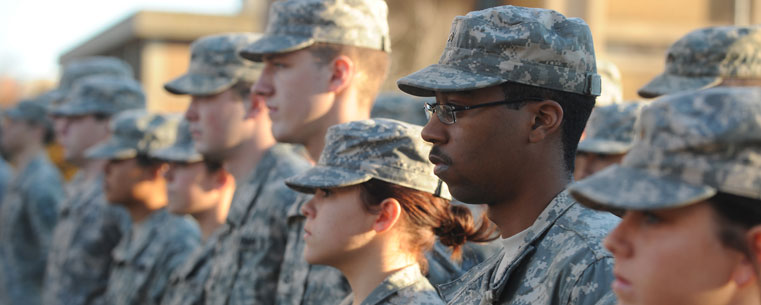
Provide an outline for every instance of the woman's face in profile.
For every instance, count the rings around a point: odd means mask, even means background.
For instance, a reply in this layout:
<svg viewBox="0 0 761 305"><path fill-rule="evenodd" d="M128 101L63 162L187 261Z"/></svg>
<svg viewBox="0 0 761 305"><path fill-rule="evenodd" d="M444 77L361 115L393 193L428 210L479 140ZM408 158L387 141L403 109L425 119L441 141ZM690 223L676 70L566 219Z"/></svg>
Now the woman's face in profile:
<svg viewBox="0 0 761 305"><path fill-rule="evenodd" d="M376 234L372 226L377 216L368 212L363 205L360 196L360 186L351 186L342 188L326 189L318 189L312 199L303 206L301 211L306 217L306 222L304 228L304 235L305 245L304 256L308 263L336 266L359 255L363 255L363 251L369 251L367 245Z"/></svg>
<svg viewBox="0 0 761 305"><path fill-rule="evenodd" d="M704 201L690 206L669 209L646 211L629 211L624 214L621 222L608 236L604 241L605 247L613 253L615 260L613 289L619 299L620 304L645 304L650 305L669 304L727 304L737 291L736 279L748 270L749 264L741 252L725 246L719 238L719 224L714 211L708 203Z"/></svg>

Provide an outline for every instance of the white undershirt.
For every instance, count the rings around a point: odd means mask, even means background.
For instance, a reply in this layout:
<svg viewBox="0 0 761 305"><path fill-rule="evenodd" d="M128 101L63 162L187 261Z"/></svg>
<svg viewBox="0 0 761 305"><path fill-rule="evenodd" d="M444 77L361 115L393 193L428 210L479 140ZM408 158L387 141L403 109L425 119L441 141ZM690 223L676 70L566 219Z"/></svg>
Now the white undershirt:
<svg viewBox="0 0 761 305"><path fill-rule="evenodd" d="M501 278L506 271L510 263L515 259L519 252L524 241L524 238L528 231L532 227L530 227L514 235L507 238L502 239L501 242L503 246L503 250L504 254L503 259L501 260L497 270L496 279Z"/></svg>

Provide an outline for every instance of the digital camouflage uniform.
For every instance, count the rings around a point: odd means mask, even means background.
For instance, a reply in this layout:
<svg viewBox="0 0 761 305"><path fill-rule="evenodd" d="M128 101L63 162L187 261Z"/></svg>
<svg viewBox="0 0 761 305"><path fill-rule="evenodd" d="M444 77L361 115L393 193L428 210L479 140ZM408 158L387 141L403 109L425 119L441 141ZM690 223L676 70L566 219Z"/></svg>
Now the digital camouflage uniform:
<svg viewBox="0 0 761 305"><path fill-rule="evenodd" d="M43 294L44 303L73 305L82 304L101 304L112 264L111 253L121 239L122 235L129 230L130 221L128 213L122 207L109 204L103 192L103 176L99 175L96 179L87 180L81 175L76 175L67 187L67 196L60 209L47 264ZM145 108L145 97L140 85L135 81L128 78L118 78L111 76L90 76L80 80L61 103L49 111L53 115L64 117L94 114L112 116L124 110Z"/></svg>
<svg viewBox="0 0 761 305"><path fill-rule="evenodd" d="M403 304L434 305L445 304L438 295L434 288L422 274L418 265L412 265L396 272L388 277L367 296L359 305L386 305ZM353 294L349 294L339 305L353 305Z"/></svg>
<svg viewBox="0 0 761 305"><path fill-rule="evenodd" d="M704 90L679 93L662 97L642 109L636 130L642 137L636 142L621 164L610 167L570 186L570 193L582 203L591 207L606 210L654 210L681 207L707 199L720 192L761 200L761 119L761 89L751 87L741 88L729 88L717 87Z"/></svg>
<svg viewBox="0 0 761 305"><path fill-rule="evenodd" d="M205 287L207 304L273 304L275 297L273 292L277 290L277 280L284 257L288 235L287 213L291 205L297 202L297 194L284 186L284 179L307 169L309 165L302 147L285 144L276 144L266 152L247 181L237 186L226 223L222 228L211 262L211 271Z"/></svg>
<svg viewBox="0 0 761 305"><path fill-rule="evenodd" d="M726 79L761 79L761 27L755 26L733 26L711 27L695 30L689 33L670 46L667 52L664 72L654 78L637 91L640 96L646 98L653 98L661 95L716 86Z"/></svg>
<svg viewBox="0 0 761 305"><path fill-rule="evenodd" d="M637 117L641 108L645 103L636 103L618 104L614 104L606 106L595 107L587 123L585 130L586 136L578 145L577 151L582 152L600 154L622 154L628 152L637 137L634 128Z"/></svg>
<svg viewBox="0 0 761 305"><path fill-rule="evenodd" d="M226 222L215 234L215 242L204 246L205 255L199 255L198 265L206 274L199 274L206 277L203 291L195 292L208 304L274 304L277 280L285 249L287 233L286 212L296 200L296 193L289 190L283 183L284 179L309 167L303 148L284 144L278 144L267 150L250 176L245 181L238 181ZM253 82L258 78L262 65L254 62L242 60L238 53L243 47L259 39L258 34L226 34L204 37L193 43L189 72L164 85L166 90L173 93L202 96L216 94L228 89L240 81ZM191 285L192 282L178 285Z"/></svg>
<svg viewBox="0 0 761 305"><path fill-rule="evenodd" d="M0 206L0 271L0 304L41 304L41 291L47 257L50 245L53 228L56 223L56 214L63 196L62 177L43 150L39 152L22 168L17 169L17 173L8 186ZM21 101L15 106L5 111L4 117L19 121L24 121L50 128L45 112L51 100L43 96L35 99Z"/></svg>
<svg viewBox="0 0 761 305"><path fill-rule="evenodd" d="M447 44L438 64L432 65L399 80L398 87L411 95L432 96L437 92L455 92L483 88L511 82L591 96L600 95L600 78L597 74L591 33L584 21L576 18L567 18L553 10L504 6L474 12L455 18ZM516 256L504 262L505 254L500 253L470 270L456 281L438 286L440 295L450 304L611 304L615 302L611 290L613 257L601 247L602 238L618 223L618 218L609 213L595 211L579 205L564 190L555 197L523 235L516 248Z"/></svg>
<svg viewBox="0 0 761 305"><path fill-rule="evenodd" d="M201 246L196 248L178 268L170 275L169 282L161 302L164 305L190 305L203 304L204 297L203 290L210 270L209 259L218 240L219 231L215 231L203 242ZM175 142L169 147L155 151L151 157L161 160L171 162L189 163L202 162L204 157L195 150L194 144L187 121L183 120L179 125Z"/></svg>
<svg viewBox="0 0 761 305"><path fill-rule="evenodd" d="M196 223L187 218L170 214L164 207L153 212L139 223L133 223L130 231L125 234L113 251L113 266L110 273L105 294L105 303L118 305L137 304L159 304L166 288L170 275L199 244L200 234ZM141 110L128 110L120 113L112 119L110 126L111 138L85 151L88 158L98 159L121 160L134 158L140 155L149 155L152 151L164 148L174 142L180 118L148 113Z"/></svg>
<svg viewBox="0 0 761 305"><path fill-rule="evenodd" d="M429 193L447 199L451 197L445 184L433 174L433 165L426 159L432 145L420 139L421 126L388 119L372 119L350 122L333 126L328 129L325 139L326 144L316 165L303 174L287 179L286 184L295 190L306 193L314 193L316 189L330 189L356 185L375 179ZM361 304L443 304L428 280L421 273L417 263L388 276ZM351 303L354 297L349 294L342 303Z"/></svg>
<svg viewBox="0 0 761 305"><path fill-rule="evenodd" d="M308 0L287 0L273 3L270 9L268 23L263 37L240 52L241 56L252 61L261 62L263 55L285 53L306 48L316 43L330 43L354 46L389 52L391 47L387 19L388 8L385 2L380 0L351 0L347 1L331 0L326 1ZM284 218L287 228L284 232L287 243L281 265L277 283L268 287L276 290L276 299L270 303L287 305L310 304L338 304L349 292L348 283L338 270L325 266L311 266L303 259L303 227L305 220L299 209L308 200L310 196L300 196L296 204L292 205Z"/></svg>

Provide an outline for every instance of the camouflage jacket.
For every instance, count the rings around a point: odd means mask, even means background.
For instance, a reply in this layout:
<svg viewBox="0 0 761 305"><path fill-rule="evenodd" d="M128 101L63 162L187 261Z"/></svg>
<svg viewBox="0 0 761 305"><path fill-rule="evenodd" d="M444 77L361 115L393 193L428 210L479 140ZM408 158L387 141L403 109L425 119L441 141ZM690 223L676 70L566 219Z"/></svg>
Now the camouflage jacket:
<svg viewBox="0 0 761 305"><path fill-rule="evenodd" d="M419 266L416 264L407 267L396 272L388 277L378 286L362 301L361 305L380 305L405 304L428 305L441 305L445 304L438 295L434 288L429 282L421 273ZM351 305L353 301L353 294L349 294L341 303L341 305Z"/></svg>
<svg viewBox="0 0 761 305"><path fill-rule="evenodd" d="M13 172L11 167L4 159L0 158L0 198L4 198L4 193L10 182L13 177ZM0 200L0 206L2 203Z"/></svg>
<svg viewBox="0 0 761 305"><path fill-rule="evenodd" d="M0 271L0 304L40 304L42 282L53 229L56 223L58 207L63 196L62 177L44 153L39 154L26 165L9 184L0 207Z"/></svg>
<svg viewBox="0 0 761 305"><path fill-rule="evenodd" d="M582 206L575 201L565 191L556 196L528 230L515 258L507 266L501 277L497 278L498 268L504 256L501 252L477 266L455 281L437 287L441 296L450 304L519 304L523 305L562 304L616 304L610 286L613 279L613 257L602 248L601 242L604 237L620 220L610 213L592 210Z"/></svg>
<svg viewBox="0 0 761 305"><path fill-rule="evenodd" d="M288 212L287 221L288 242L282 264L277 284L277 298L275 304L282 305L304 305L337 304L343 300L351 291L349 284L340 271L332 267L320 265L309 265L303 257L305 242L303 238L305 218L301 213L301 208L307 201L311 199L311 195L301 194L298 200L298 204L292 206Z"/></svg>
<svg viewBox="0 0 761 305"><path fill-rule="evenodd" d="M58 222L55 227L46 269L43 296L44 304L64 304L68 305L89 304L101 304L112 263L111 253L129 227L130 221L129 214L121 207L109 204L106 200L103 191L103 177L99 177L93 181L83 181L80 175L67 186L70 191L58 214Z"/></svg>
<svg viewBox="0 0 761 305"><path fill-rule="evenodd" d="M218 241L212 255L210 275L205 284L206 304L218 305L229 304L274 304L277 281L286 246L287 238L286 213L291 205L296 202L297 193L287 188L284 183L285 179L307 169L309 165L302 147L285 144L277 144L268 150L246 183L239 185L236 189L226 223L221 229Z"/></svg>
<svg viewBox="0 0 761 305"><path fill-rule="evenodd" d="M113 252L113 266L108 282L106 293L106 303L110 305L142 305L159 304L167 286L170 274L178 267L199 244L200 233L197 225L187 218L170 214L165 208L153 213L141 223L133 224L131 230L125 234Z"/></svg>
<svg viewBox="0 0 761 305"><path fill-rule="evenodd" d="M198 305L203 304L204 298L204 284L209 276L210 268L209 259L217 243L218 239L219 230L217 230L205 241L201 247L195 249L180 267L179 267L171 274L168 286L161 303L163 305Z"/></svg>

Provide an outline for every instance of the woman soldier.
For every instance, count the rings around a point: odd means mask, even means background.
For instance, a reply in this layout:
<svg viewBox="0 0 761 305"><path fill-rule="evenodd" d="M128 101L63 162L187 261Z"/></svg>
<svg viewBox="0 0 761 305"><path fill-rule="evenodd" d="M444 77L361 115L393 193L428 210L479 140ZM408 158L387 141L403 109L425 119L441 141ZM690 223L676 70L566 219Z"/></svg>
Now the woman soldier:
<svg viewBox="0 0 761 305"><path fill-rule="evenodd" d="M420 127L393 120L376 119L351 122L330 127L326 136L326 146L316 166L305 173L287 180L287 185L298 191L316 195L302 207L302 213L306 216L304 256L308 263L327 265L337 268L346 276L353 291L341 304L444 304L423 274L428 266L423 254L432 248L437 235L443 245L452 247L454 256L459 255L460 247L467 241L481 242L495 239L494 228L484 215L477 226L467 207L449 204L447 187L432 173L433 165L426 159L431 147L420 138Z"/></svg>
<svg viewBox="0 0 761 305"><path fill-rule="evenodd" d="M621 304L761 304L758 263L761 258L761 88L715 88L702 91L666 96L643 109L638 126L639 139L621 164L609 168L571 186L570 191L580 202L595 208L624 212L622 221L603 242L615 257L615 280L612 286Z"/></svg>

